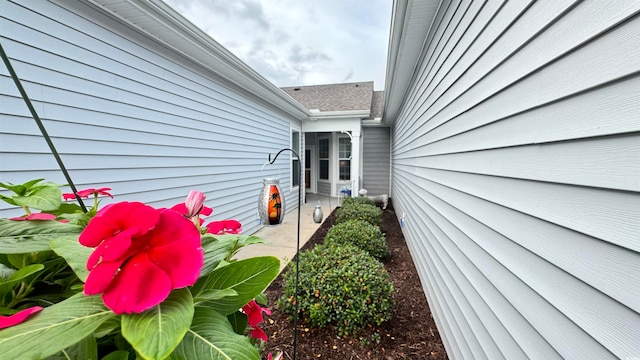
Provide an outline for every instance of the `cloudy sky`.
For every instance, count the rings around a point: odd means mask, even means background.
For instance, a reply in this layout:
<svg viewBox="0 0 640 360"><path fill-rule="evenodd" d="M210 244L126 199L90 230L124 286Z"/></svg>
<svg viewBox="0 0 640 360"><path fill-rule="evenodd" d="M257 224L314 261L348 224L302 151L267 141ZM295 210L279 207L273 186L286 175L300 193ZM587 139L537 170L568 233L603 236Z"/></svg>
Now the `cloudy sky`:
<svg viewBox="0 0 640 360"><path fill-rule="evenodd" d="M346 82L374 81L374 89L383 90L384 84L392 0L176 0L163 0L258 72L277 86L312 85Z"/></svg>

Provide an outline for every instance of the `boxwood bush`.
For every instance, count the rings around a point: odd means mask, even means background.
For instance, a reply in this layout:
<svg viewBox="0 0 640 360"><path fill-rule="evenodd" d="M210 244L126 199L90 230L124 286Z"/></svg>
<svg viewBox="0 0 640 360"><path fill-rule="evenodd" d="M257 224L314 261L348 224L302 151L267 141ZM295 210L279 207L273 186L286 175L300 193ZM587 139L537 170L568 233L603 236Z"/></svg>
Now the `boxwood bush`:
<svg viewBox="0 0 640 360"><path fill-rule="evenodd" d="M379 227L362 220L349 220L332 226L324 238L324 243L327 244L335 243L340 244L350 243L364 250L377 259L382 260L388 257L389 253L384 235L381 231Z"/></svg>
<svg viewBox="0 0 640 360"><path fill-rule="evenodd" d="M379 227L382 223L382 210L374 205L351 203L338 209L336 213L336 220L335 224L341 223L350 220L362 220Z"/></svg>
<svg viewBox="0 0 640 360"><path fill-rule="evenodd" d="M338 336L350 335L357 336L360 331L371 325L379 325L391 318L394 304L393 293L393 285L386 270L381 263L369 255L363 250L353 245L322 244L299 254L299 271L298 304L300 317L308 320L310 325L321 328L331 324L335 326ZM295 268L291 268L283 276L285 283L282 296L278 302L279 308L289 314L294 314Z"/></svg>
<svg viewBox="0 0 640 360"><path fill-rule="evenodd" d="M345 197L342 201L342 206L348 206L352 204L360 204L375 205L374 201L367 197L359 196L361 197Z"/></svg>

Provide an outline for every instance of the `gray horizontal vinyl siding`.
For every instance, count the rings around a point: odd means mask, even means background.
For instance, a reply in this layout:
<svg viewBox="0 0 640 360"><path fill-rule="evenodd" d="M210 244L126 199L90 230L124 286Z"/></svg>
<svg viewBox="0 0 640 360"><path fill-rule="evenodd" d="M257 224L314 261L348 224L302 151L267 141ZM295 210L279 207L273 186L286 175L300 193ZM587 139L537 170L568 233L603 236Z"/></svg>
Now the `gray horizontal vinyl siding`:
<svg viewBox="0 0 640 360"><path fill-rule="evenodd" d="M23 2L0 0L0 40L25 88L78 188L95 187L111 187L117 201L141 201L157 207L166 207L182 201L191 188L207 194L207 204L215 209L212 219L235 218L242 222L247 233L259 228L256 206L261 185L261 168L271 154L290 145L290 122L299 122L151 39L81 2L30 1ZM3 64L0 68L0 179L18 184L36 177L60 183L65 181L36 125ZM284 171L281 185L290 212L297 203L290 190L289 174ZM277 160L280 169L289 169L289 156L285 153ZM264 168L264 176L278 176L278 167L269 166ZM0 207L1 217L13 213L3 202Z"/></svg>
<svg viewBox="0 0 640 360"><path fill-rule="evenodd" d="M390 129L387 127L363 127L363 182L362 187L367 190L367 195L374 195L389 194L390 186L389 187L390 173Z"/></svg>
<svg viewBox="0 0 640 360"><path fill-rule="evenodd" d="M405 217L403 230L449 356L453 359L635 359L640 357L640 91L640 34L639 1L517 1L443 1L433 24L392 132L392 189L396 214Z"/></svg>

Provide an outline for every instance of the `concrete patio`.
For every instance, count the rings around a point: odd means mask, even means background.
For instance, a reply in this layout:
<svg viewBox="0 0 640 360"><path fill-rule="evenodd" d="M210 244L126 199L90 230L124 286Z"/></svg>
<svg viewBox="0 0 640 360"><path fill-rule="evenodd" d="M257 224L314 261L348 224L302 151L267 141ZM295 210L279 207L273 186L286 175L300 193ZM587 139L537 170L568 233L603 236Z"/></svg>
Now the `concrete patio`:
<svg viewBox="0 0 640 360"><path fill-rule="evenodd" d="M277 226L271 226L265 227L253 234L268 242L268 244L261 244L244 247L235 257L241 259L257 256L264 256L271 255L279 258L281 261L280 272L292 260L296 253L297 223L297 209L286 213L283 223ZM323 222L339 203L338 198L314 194L308 194L306 203L302 205L301 210L300 237L300 247L303 246L320 226L313 221L313 212L319 200L323 214Z"/></svg>

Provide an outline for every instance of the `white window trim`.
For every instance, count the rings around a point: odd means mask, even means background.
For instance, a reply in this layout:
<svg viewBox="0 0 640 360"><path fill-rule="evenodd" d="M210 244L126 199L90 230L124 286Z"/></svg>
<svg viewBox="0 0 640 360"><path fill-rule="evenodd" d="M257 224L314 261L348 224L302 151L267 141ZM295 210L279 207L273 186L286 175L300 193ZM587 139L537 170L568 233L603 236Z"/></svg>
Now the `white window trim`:
<svg viewBox="0 0 640 360"><path fill-rule="evenodd" d="M299 184L294 187L293 168L293 161L295 157L294 153L290 151L289 162L289 173L291 177L290 180L290 191L296 191L302 183L303 181L302 173L301 169L303 165L302 161L303 159L303 155L301 152L302 140L302 136L301 127L290 124L289 139L289 144L291 145L293 141L293 133L294 131L298 133L298 141L297 148L292 149L297 151L298 157L298 162L300 171L297 175L299 180Z"/></svg>
<svg viewBox="0 0 640 360"><path fill-rule="evenodd" d="M336 155L337 163L337 179L338 183L350 183L351 181L351 171L349 175L350 179L346 180L340 179L340 161L344 159L350 161L350 169L353 162L352 160L353 156L353 143L351 139L348 135L340 134L342 135L338 135L337 140L337 148L338 150ZM340 139L344 138L350 141L349 142L351 146L351 154L350 158L341 158L340 155Z"/></svg>

